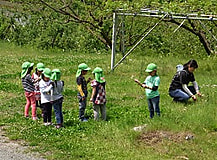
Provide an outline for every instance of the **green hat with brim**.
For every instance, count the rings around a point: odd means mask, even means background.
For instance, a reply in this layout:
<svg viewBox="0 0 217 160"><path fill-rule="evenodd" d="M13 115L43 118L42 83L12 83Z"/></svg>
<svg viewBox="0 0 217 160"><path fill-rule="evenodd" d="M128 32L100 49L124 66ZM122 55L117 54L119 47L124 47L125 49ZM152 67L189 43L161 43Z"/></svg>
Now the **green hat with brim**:
<svg viewBox="0 0 217 160"><path fill-rule="evenodd" d="M44 64L42 63L38 63L36 67L38 71L43 71L45 68Z"/></svg>
<svg viewBox="0 0 217 160"><path fill-rule="evenodd" d="M29 68L32 67L33 67L34 63L26 62L25 61L22 65L21 79L22 78L24 78L25 77L27 73Z"/></svg>
<svg viewBox="0 0 217 160"><path fill-rule="evenodd" d="M93 71L94 72L91 72L95 74L95 78L97 82L102 83L106 82L105 81L104 74L103 76L103 71L100 67L96 67Z"/></svg>
<svg viewBox="0 0 217 160"><path fill-rule="evenodd" d="M89 68L87 64L83 63L82 63L78 65L78 69L76 75L76 77L79 77L81 75L81 71L86 70L84 71L88 71L92 68Z"/></svg>
<svg viewBox="0 0 217 160"><path fill-rule="evenodd" d="M52 73L50 69L49 68L45 68L43 72L43 75L48 78L51 78Z"/></svg>
<svg viewBox="0 0 217 160"><path fill-rule="evenodd" d="M157 69L157 65L153 63L152 63L148 64L148 65L145 71L146 72L151 72Z"/></svg>
<svg viewBox="0 0 217 160"><path fill-rule="evenodd" d="M53 68L52 73L51 79L54 80L59 81L61 77L61 73L59 69L54 69Z"/></svg>

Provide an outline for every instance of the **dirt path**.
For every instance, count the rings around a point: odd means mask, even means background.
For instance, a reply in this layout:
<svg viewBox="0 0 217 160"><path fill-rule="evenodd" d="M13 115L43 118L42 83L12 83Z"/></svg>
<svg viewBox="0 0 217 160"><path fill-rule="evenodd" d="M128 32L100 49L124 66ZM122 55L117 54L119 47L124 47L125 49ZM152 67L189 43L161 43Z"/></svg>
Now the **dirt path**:
<svg viewBox="0 0 217 160"><path fill-rule="evenodd" d="M0 126L0 159L3 160L46 160L42 158L40 158L39 154L36 153L32 153L28 152L28 146L24 146L20 144L16 143L16 141L12 141L7 138L1 128Z"/></svg>

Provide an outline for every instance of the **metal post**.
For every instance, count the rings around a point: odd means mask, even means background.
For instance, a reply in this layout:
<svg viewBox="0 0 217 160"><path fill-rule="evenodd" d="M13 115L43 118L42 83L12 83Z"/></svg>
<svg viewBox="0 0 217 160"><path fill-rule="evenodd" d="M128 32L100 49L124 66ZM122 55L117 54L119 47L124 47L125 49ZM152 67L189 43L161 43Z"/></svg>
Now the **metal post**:
<svg viewBox="0 0 217 160"><path fill-rule="evenodd" d="M113 70L128 56L142 41L144 38L148 36L155 27L167 16L168 16L168 14L164 14L166 15L162 16L160 20L158 20L160 21L156 23L143 37L132 47L120 61L114 66L113 65Z"/></svg>
<svg viewBox="0 0 217 160"><path fill-rule="evenodd" d="M113 70L114 69L115 59L116 43L116 24L117 24L116 20L117 16L116 18L116 14L114 11L113 16L113 26L112 41L112 48L111 63L111 70Z"/></svg>
<svg viewBox="0 0 217 160"><path fill-rule="evenodd" d="M122 54L124 57L125 51L125 16L122 16L121 30L121 48Z"/></svg>

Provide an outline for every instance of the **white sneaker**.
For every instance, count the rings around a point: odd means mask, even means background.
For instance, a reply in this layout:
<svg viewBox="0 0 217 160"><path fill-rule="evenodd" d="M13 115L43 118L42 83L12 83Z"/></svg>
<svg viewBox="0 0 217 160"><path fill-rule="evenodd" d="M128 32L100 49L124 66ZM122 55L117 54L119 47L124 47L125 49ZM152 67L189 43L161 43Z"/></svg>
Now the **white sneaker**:
<svg viewBox="0 0 217 160"><path fill-rule="evenodd" d="M34 120L34 121L39 119L37 118L39 117L33 117L32 120Z"/></svg>
<svg viewBox="0 0 217 160"><path fill-rule="evenodd" d="M85 118L81 121L84 122L88 122L88 119Z"/></svg>
<svg viewBox="0 0 217 160"><path fill-rule="evenodd" d="M44 126L48 126L48 123L44 123Z"/></svg>
<svg viewBox="0 0 217 160"><path fill-rule="evenodd" d="M52 122L48 122L47 125L52 125Z"/></svg>

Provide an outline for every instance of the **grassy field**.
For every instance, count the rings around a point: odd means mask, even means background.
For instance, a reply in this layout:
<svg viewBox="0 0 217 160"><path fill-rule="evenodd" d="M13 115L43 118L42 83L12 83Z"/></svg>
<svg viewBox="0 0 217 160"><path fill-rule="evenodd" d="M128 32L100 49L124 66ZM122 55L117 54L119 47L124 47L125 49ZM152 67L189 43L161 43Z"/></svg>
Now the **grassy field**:
<svg viewBox="0 0 217 160"><path fill-rule="evenodd" d="M24 140L28 145L32 146L32 151L37 151L44 157L48 159L61 159L65 160L72 159L113 159L118 160L143 159L182 159L201 160L208 159L212 160L217 159L217 110L216 103L217 81L216 66L217 57L197 54L191 55L158 55L154 54L144 55L135 52L122 64L113 72L110 72L110 53L100 53L94 54L86 53L51 51L37 51L33 49L16 47L10 44L0 43L0 59L1 63L0 76L0 125L5 131L8 137L13 140ZM21 69L21 64L25 61L30 61L35 63L42 62L51 69L58 68L62 71L62 78L65 82L64 99L63 107L65 128L58 130L53 127L47 127L43 126L39 108L37 111L39 115L39 121L35 122L30 119L25 119L23 115L25 102L24 92L21 83L20 75ZM96 122L92 120L93 116L91 104L88 104L86 112L90 119L87 123L81 123L78 119L78 103L76 97L77 93L75 79L75 74L77 69L77 65L83 62L87 63L92 69L98 66L104 69L107 82L107 107L108 121L102 121ZM196 102L191 101L186 105L177 103L173 103L168 94L168 88L175 71L175 66L180 63L184 63L193 58L198 61L199 67L195 72L195 76L197 81L200 86L203 97ZM148 63L152 62L158 64L158 73L161 79L161 83L159 89L161 96L160 104L162 116L150 120L147 104L145 97L144 90L133 82L134 77L143 81L147 75L144 70ZM140 132L134 132L133 127L147 124L147 126ZM186 135L192 135L195 137L190 140L185 140ZM92 76L90 71L86 77ZM121 58L119 54L117 58ZM54 115L53 122L55 122Z"/></svg>

